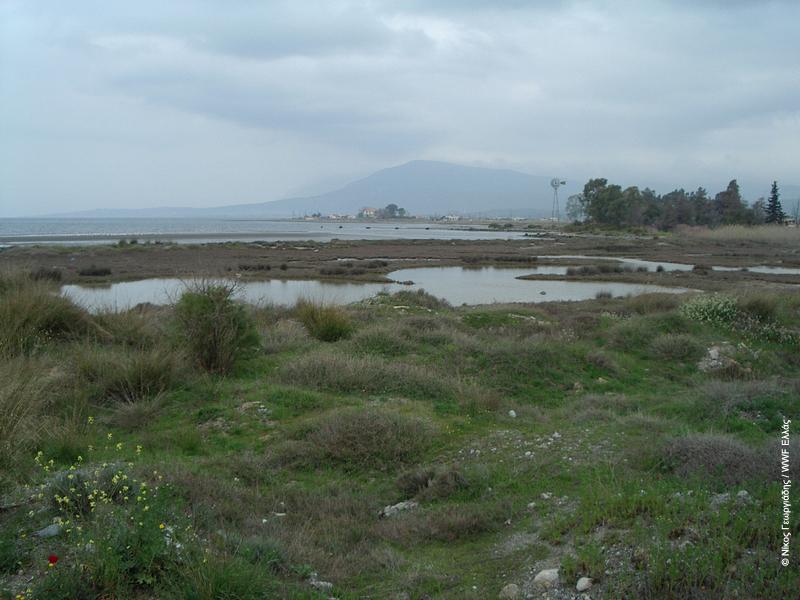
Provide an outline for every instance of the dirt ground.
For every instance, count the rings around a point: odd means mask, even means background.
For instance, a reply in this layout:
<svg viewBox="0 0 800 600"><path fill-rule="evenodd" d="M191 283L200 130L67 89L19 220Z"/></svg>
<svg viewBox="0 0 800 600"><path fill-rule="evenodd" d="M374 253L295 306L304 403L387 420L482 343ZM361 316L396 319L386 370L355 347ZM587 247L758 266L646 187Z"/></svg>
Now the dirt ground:
<svg viewBox="0 0 800 600"><path fill-rule="evenodd" d="M388 273L399 268L460 265L533 266L548 256L567 255L634 258L710 266L745 267L759 265L800 267L800 248L750 241L718 242L679 236L651 237L619 237L579 235L532 237L521 240L405 240L249 243L100 245L80 247L58 246L13 247L0 252L0 269L58 270L64 283L100 283L156 277L223 276L247 279L325 279L384 282ZM702 289L723 289L732 285L756 286L796 284L800 277L737 271L722 272L691 271L687 272L619 273L575 276L584 279L625 281L690 287ZM548 259L546 264L597 264L599 259ZM80 274L91 267L111 270L109 275ZM536 278L548 279L561 277L532 275Z"/></svg>

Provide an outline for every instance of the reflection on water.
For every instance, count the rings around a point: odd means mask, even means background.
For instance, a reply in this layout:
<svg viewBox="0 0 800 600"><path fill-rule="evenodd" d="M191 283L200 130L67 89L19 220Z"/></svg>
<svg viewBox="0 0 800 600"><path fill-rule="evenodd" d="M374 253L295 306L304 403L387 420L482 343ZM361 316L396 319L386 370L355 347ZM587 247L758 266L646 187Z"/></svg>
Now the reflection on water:
<svg viewBox="0 0 800 600"><path fill-rule="evenodd" d="M746 271L765 274L788 275L800 275L800 268L783 267L779 267L759 265L760 266L742 267L722 267L716 266L712 267L712 270L719 271L740 271L744 270Z"/></svg>
<svg viewBox="0 0 800 600"><path fill-rule="evenodd" d="M455 305L500 302L522 302L533 303L553 301L593 299L598 292L609 292L615 297L653 292L681 293L689 290L682 288L612 282L520 280L516 277L532 274L563 274L567 268L539 266L534 268L479 268L441 267L402 269L388 274L389 278L399 281L413 280L414 285L367 283L341 283L311 280L289 280L249 281L240 283L239 297L252 304L292 305L302 297L334 304L345 304L369 298L382 291L391 292L422 289ZM137 281L116 283L106 286L64 285L61 293L91 310L125 310L141 303L168 304L176 300L191 280L172 278L156 278Z"/></svg>
<svg viewBox="0 0 800 600"><path fill-rule="evenodd" d="M612 261L635 268L644 267L649 271L656 271L659 266L666 272L675 271L692 271L695 264L678 263L661 261L654 261L639 259L619 257L576 255L551 255L538 257L542 259L574 259L589 260ZM714 266L710 268L715 271L737 271L744 270L756 273L788 275L800 275L800 268L758 265L749 267L730 267Z"/></svg>
<svg viewBox="0 0 800 600"><path fill-rule="evenodd" d="M495 302L520 302L533 303L553 301L571 301L592 299L600 292L610 292L614 297L656 292L681 293L688 289L651 285L611 282L547 280L522 280L517 277L533 274L564 274L566 267L560 267L564 271L556 272L559 267L541 267L534 268L497 268L467 269L459 267L434 267L405 269L393 272L389 276L397 280L413 280L415 285L438 297L444 298L454 305L467 304L483 304Z"/></svg>
<svg viewBox="0 0 800 600"><path fill-rule="evenodd" d="M575 259L588 260L611 261L620 263L624 266L629 266L634 268L645 267L649 271L656 271L660 265L663 271L691 271L695 265L691 264L679 263L660 261L651 261L640 259L620 257L597 256L577 255L551 255L549 256L541 256L542 259Z"/></svg>

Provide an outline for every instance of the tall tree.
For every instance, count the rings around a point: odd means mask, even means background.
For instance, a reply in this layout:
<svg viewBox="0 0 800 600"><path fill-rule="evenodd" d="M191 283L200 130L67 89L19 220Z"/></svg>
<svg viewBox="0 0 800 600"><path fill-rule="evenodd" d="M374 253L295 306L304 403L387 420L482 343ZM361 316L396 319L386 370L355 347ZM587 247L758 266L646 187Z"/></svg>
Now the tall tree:
<svg viewBox="0 0 800 600"><path fill-rule="evenodd" d="M783 211L780 201L780 195L776 181L773 181L770 194L766 208L766 223L783 224L786 216Z"/></svg>
<svg viewBox="0 0 800 600"><path fill-rule="evenodd" d="M584 204L582 194L575 194L568 197L566 205L566 213L568 218L573 222L579 222L583 220L585 215L584 212Z"/></svg>
<svg viewBox="0 0 800 600"><path fill-rule="evenodd" d="M748 208L741 196L737 181L735 179L730 181L725 191L719 193L715 196L714 205L722 224L742 224L748 222Z"/></svg>

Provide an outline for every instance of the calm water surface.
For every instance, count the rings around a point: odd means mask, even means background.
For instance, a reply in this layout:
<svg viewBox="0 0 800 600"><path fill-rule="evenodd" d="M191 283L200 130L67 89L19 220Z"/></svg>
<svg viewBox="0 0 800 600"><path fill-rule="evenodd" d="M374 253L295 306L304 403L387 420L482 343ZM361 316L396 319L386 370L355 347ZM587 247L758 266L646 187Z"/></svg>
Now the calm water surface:
<svg viewBox="0 0 800 600"><path fill-rule="evenodd" d="M522 280L516 277L535 273L560 274L562 267L513 268L495 268L431 267L397 270L387 276L398 281L414 281L413 285L366 283L339 283L311 280L275 280L241 283L239 294L244 301L254 304L292 305L302 297L334 304L345 304L369 298L383 291L391 293L402 290L422 289L455 305L468 304L486 304L496 302L518 302L535 303L553 301L570 301L592 299L599 292L608 292L615 296L623 296L654 292L679 293L689 291L683 288L612 282L550 281ZM64 285L61 293L91 310L124 310L145 302L159 305L173 303L191 281L172 278L155 278L137 281L116 283L105 286Z"/></svg>
<svg viewBox="0 0 800 600"><path fill-rule="evenodd" d="M138 239L142 241L171 241L179 243L203 243L233 241L275 241L312 240L322 242L339 239L514 239L523 237L523 232L475 231L439 224L415 221L390 223L372 222L336 222L268 220L184 219L6 219L0 220L0 245L42 244L79 245L114 243L121 239Z"/></svg>

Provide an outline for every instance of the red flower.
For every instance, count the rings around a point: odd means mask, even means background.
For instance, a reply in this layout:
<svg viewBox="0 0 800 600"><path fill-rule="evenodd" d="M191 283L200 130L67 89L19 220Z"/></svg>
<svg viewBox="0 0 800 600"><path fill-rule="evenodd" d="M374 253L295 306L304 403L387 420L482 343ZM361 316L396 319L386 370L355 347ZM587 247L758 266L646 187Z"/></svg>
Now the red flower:
<svg viewBox="0 0 800 600"><path fill-rule="evenodd" d="M50 566L54 565L58 562L59 558L56 554L51 554L48 558L48 562Z"/></svg>

